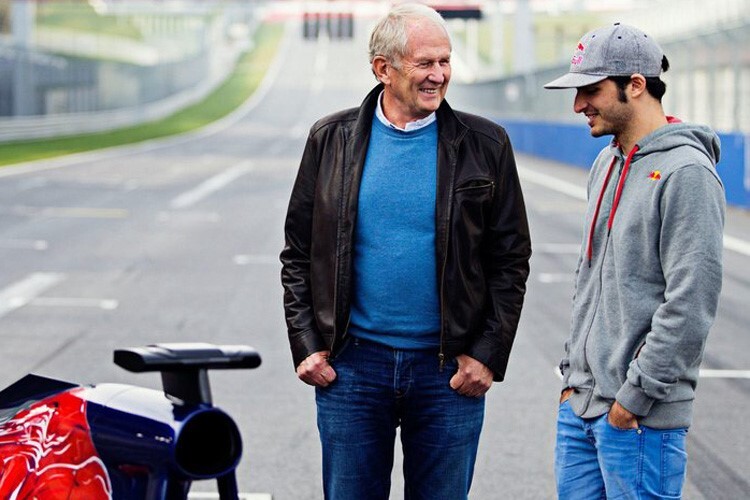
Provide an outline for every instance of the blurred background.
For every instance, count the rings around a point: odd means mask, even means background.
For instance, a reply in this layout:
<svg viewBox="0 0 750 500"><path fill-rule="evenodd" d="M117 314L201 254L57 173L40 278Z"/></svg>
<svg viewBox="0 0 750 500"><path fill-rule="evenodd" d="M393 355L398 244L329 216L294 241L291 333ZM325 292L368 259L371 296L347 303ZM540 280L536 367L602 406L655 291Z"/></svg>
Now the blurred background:
<svg viewBox="0 0 750 500"><path fill-rule="evenodd" d="M286 207L309 126L325 114L358 104L375 83L367 61L367 40L374 21L393 4L387 1L0 0L0 389L31 372L78 383L117 382L161 388L159 376L128 374L111 363L113 349L150 343L194 341L253 345L264 356L261 368L243 373L210 373L215 403L237 418L246 449L238 473L243 499L305 500L322 498L313 390L296 379L286 337L279 272ZM608 138L592 139L585 118L573 113L573 91L543 90L542 85L566 71L578 40L588 30L617 21L638 26L660 42L671 63L663 106L668 114L715 127L723 143L719 169L729 204L725 228L724 283L716 321L707 343L688 446L689 458L685 500L736 500L750 498L750 433L743 431L750 409L750 310L747 306L750 293L750 0L428 0L447 19L453 42L453 75L447 97L452 106L496 120L508 130L515 152L530 221L534 251L526 301L505 381L488 392L486 416L471 499L555 499L552 459L560 381L557 369L567 334L574 274L580 246L588 167ZM213 484L196 483L193 498L217 498ZM402 498L397 452L392 498Z"/></svg>
<svg viewBox="0 0 750 500"><path fill-rule="evenodd" d="M302 1L67 0L1 0L0 5L0 143L103 131L161 119L202 100L229 76L241 55L251 47L259 25L301 20L305 39L321 37L352 40L355 17L359 28L386 10L391 2L358 0ZM472 96L467 106L504 122L519 150L585 166L602 143L589 141L580 148L581 129L548 126L549 122L564 124L578 121L571 110L572 91L548 92L541 86L566 70L573 47L583 33L600 25L617 21L636 25L660 41L673 66L664 76L669 88L664 101L667 112L684 120L708 124L724 135L724 164L731 163L734 168L723 173L731 203L749 206L745 138L750 131L750 3L746 0L716 0L709 5L698 0L438 0L429 2L448 18L454 42L454 82L467 84Z"/></svg>

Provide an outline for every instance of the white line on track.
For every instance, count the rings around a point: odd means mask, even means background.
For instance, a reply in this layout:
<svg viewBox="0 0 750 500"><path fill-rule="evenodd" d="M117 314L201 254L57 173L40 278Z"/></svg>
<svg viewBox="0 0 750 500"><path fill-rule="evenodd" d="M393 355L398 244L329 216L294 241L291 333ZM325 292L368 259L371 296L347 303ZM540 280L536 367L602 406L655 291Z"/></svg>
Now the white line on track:
<svg viewBox="0 0 750 500"><path fill-rule="evenodd" d="M581 186L544 174L520 167L518 167L519 176L524 180L553 190L583 201L587 201L587 190Z"/></svg>
<svg viewBox="0 0 750 500"><path fill-rule="evenodd" d="M182 209L193 205L229 184L238 178L253 170L253 164L249 160L238 164L208 179L192 189L183 193L172 200L169 206L173 209Z"/></svg>
<svg viewBox="0 0 750 500"><path fill-rule="evenodd" d="M724 244L725 248L745 255L750 256L750 243L740 239L726 235L724 235Z"/></svg>
<svg viewBox="0 0 750 500"><path fill-rule="evenodd" d="M538 276L538 281L542 283L572 283L575 276L571 273L540 273Z"/></svg>
<svg viewBox="0 0 750 500"><path fill-rule="evenodd" d="M728 370L706 369L699 369L699 377L702 378L729 379L750 379L750 370ZM559 367L555 367L554 370L555 375L561 380L563 379L562 373L560 371Z"/></svg>
<svg viewBox="0 0 750 500"><path fill-rule="evenodd" d="M552 243L547 243L545 244L537 244L533 245L533 252L536 253L559 254L575 254L577 255L580 251L580 244Z"/></svg>
<svg viewBox="0 0 750 500"><path fill-rule="evenodd" d="M156 216L157 221L163 223L171 221L201 223L215 223L221 221L221 216L216 212L195 210L173 211L160 211Z"/></svg>
<svg viewBox="0 0 750 500"><path fill-rule="evenodd" d="M32 273L22 280L8 286L0 291L0 317L5 315L14 310L24 306L37 296L64 280L66 276L60 273L40 273Z"/></svg>
<svg viewBox="0 0 750 500"><path fill-rule="evenodd" d="M7 239L3 240L0 240L0 248L5 249L11 249L34 250L40 251L47 250L49 246L48 242L44 240L18 239Z"/></svg>
<svg viewBox="0 0 750 500"><path fill-rule="evenodd" d="M580 200L587 200L587 194L586 189L572 183L544 174L524 168L518 167L519 176L524 180L567 195ZM724 247L729 250L742 254L746 256L750 256L750 242L734 237L724 235Z"/></svg>
<svg viewBox="0 0 750 500"><path fill-rule="evenodd" d="M700 377L705 378L721 378L744 379L750 379L750 370L727 370L705 369L700 369Z"/></svg>
<svg viewBox="0 0 750 500"><path fill-rule="evenodd" d="M42 207L20 206L21 205L12 207L12 213L23 216L38 217L77 218L93 218L120 219L128 217L129 212L123 209L115 208L77 207Z"/></svg>
<svg viewBox="0 0 750 500"><path fill-rule="evenodd" d="M234 263L238 265L260 264L269 265L280 265L279 255L255 255L241 254L239 255L235 255L233 259Z"/></svg>
<svg viewBox="0 0 750 500"><path fill-rule="evenodd" d="M272 495L268 493L239 493L238 496L239 500L272 500ZM205 492L192 492L188 494L188 500L218 499L220 498L218 493Z"/></svg>
<svg viewBox="0 0 750 500"><path fill-rule="evenodd" d="M35 306L62 307L80 307L97 308L105 310L115 310L119 305L118 300L108 299L84 298L68 298L46 297L38 297L28 301L28 305Z"/></svg>

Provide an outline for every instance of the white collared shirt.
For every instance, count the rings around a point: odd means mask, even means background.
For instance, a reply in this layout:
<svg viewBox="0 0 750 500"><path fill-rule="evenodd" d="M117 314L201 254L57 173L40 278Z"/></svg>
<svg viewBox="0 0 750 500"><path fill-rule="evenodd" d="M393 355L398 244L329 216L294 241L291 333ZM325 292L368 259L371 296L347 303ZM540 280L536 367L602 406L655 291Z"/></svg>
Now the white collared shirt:
<svg viewBox="0 0 750 500"><path fill-rule="evenodd" d="M436 113L433 112L425 118L406 123L404 128L399 127L388 120L385 115L382 108L382 98L385 91L381 91L377 101L377 105L375 113L380 122L389 127L401 131L408 132L420 129L432 123L436 120Z"/></svg>

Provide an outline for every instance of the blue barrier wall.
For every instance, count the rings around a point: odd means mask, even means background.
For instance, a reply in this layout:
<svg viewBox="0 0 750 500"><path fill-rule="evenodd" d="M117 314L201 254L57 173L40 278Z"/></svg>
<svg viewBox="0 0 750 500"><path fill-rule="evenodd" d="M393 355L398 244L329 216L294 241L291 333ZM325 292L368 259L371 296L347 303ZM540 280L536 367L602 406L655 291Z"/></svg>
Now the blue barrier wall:
<svg viewBox="0 0 750 500"><path fill-rule="evenodd" d="M596 138L591 137L588 126L556 123L515 120L499 120L500 124L506 129L510 137L515 151L537 156L588 169L601 149L609 143L611 136ZM732 205L750 208L750 190L745 184L745 172L749 167L748 140L743 134L719 134L721 145L721 156L717 170L725 186L727 202Z"/></svg>

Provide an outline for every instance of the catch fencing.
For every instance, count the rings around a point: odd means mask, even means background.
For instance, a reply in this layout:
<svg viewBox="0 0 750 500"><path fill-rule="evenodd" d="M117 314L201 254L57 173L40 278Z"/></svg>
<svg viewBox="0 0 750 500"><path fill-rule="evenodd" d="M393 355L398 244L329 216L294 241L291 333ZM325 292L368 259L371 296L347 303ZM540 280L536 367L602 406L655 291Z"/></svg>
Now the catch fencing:
<svg viewBox="0 0 750 500"><path fill-rule="evenodd" d="M662 75L668 89L663 101L665 112L687 122L707 124L718 132L722 141L722 155L719 170L727 191L729 204L750 208L750 2L729 2L736 11L717 22L705 23L691 32L675 32L660 43L670 61L670 70ZM575 90L545 90L543 85L568 71L569 63L562 64L504 78L478 82L459 91L471 91L471 102L478 103L476 111L493 117L507 128L517 150L588 168L602 144L591 139L583 119L572 111ZM686 9L690 12L691 2L685 2Z"/></svg>

